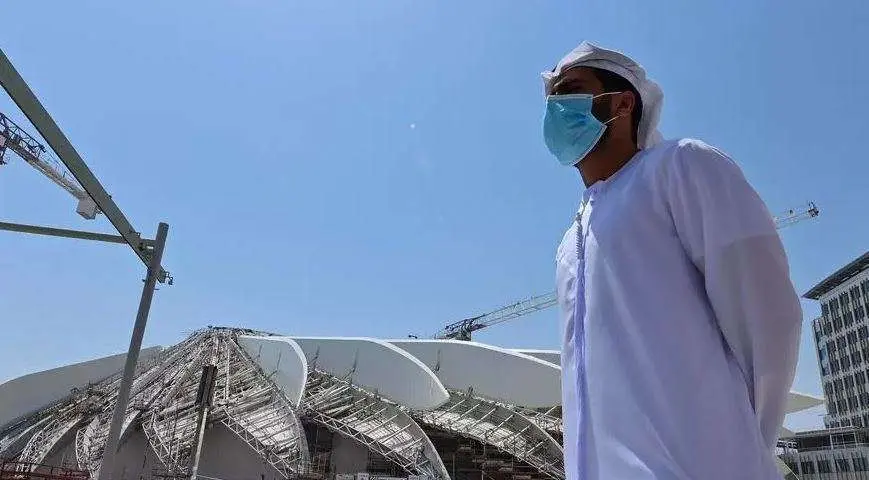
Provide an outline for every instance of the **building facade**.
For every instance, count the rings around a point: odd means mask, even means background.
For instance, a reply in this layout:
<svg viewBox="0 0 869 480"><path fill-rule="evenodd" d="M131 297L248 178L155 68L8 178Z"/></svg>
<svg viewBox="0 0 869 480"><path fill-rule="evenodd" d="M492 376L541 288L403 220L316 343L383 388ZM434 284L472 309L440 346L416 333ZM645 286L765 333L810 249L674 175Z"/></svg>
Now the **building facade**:
<svg viewBox="0 0 869 480"><path fill-rule="evenodd" d="M840 428L796 433L793 437L780 439L778 450L779 457L799 480L869 480L869 427L846 427Z"/></svg>
<svg viewBox="0 0 869 480"><path fill-rule="evenodd" d="M820 301L822 314L812 322L816 351L828 413L823 420L827 428L836 428L849 426L860 427L869 427L869 359L869 251L820 282L805 294L804 298Z"/></svg>

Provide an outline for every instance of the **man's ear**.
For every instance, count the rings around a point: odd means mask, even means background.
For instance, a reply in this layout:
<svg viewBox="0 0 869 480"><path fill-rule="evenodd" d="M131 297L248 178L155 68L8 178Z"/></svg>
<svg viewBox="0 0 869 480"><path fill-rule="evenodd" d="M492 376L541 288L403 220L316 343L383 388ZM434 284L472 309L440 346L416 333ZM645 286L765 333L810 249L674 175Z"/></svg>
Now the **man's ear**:
<svg viewBox="0 0 869 480"><path fill-rule="evenodd" d="M615 100L615 109L614 113L620 116L628 116L632 113L637 100L634 96L633 92L627 91L617 94Z"/></svg>

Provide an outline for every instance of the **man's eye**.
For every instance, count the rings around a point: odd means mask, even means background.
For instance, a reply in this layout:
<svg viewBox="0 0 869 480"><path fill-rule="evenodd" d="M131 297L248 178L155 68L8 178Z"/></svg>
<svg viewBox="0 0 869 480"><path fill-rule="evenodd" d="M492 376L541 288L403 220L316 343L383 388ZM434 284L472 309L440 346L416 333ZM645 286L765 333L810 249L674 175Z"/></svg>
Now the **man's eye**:
<svg viewBox="0 0 869 480"><path fill-rule="evenodd" d="M572 84L565 85L557 85L553 91L553 95L565 95L577 92L582 91L582 87L580 85Z"/></svg>

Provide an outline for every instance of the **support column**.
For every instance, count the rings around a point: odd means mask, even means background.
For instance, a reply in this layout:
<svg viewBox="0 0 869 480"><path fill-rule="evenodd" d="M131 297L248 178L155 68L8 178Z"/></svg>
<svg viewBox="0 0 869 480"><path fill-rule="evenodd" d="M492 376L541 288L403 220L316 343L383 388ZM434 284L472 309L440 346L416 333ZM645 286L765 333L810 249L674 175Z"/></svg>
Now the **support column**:
<svg viewBox="0 0 869 480"><path fill-rule="evenodd" d="M157 281L162 270L161 263L163 253L168 232L168 224L160 223L149 263L143 289L126 359L123 377L120 386L103 454L103 458L97 480L111 480L114 462L118 447L120 434L127 407L134 374L151 305Z"/></svg>
<svg viewBox="0 0 869 480"><path fill-rule="evenodd" d="M196 403L199 405L196 442L193 449L193 455L190 474L190 480L196 480L197 478L205 430L208 418L209 411L212 404L214 389L217 373L217 366L213 364L204 366L197 395Z"/></svg>

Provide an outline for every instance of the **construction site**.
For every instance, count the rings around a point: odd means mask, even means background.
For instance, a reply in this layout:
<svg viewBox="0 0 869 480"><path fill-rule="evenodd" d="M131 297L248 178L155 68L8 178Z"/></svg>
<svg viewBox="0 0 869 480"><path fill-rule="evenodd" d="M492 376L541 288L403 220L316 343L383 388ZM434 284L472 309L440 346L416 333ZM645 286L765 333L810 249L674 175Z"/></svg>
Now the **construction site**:
<svg viewBox="0 0 869 480"><path fill-rule="evenodd" d="M120 447L112 460L109 478L127 479L200 478L321 479L474 479L515 480L564 479L558 352L510 350L465 340L445 339L295 338L248 330L210 327L194 333L179 345L142 350L120 431ZM78 480L97 477L106 464L104 452L121 379L122 354L25 376L0 386L0 398L6 407L0 418L0 455L4 460L0 479ZM788 408L793 412L818 404L815 398L792 393ZM36 411L27 411L34 404L44 405Z"/></svg>
<svg viewBox="0 0 869 480"><path fill-rule="evenodd" d="M0 480L167 480L171 479L240 480L308 479L313 480L565 480L562 438L560 353L555 350L532 350L495 346L473 341L474 332L556 306L555 292L532 296L491 311L454 321L429 338L298 337L291 332L268 332L239 328L204 326L176 345L141 348L151 303L157 285L172 285L174 278L160 263L169 228L161 222L154 238L144 238L117 206L5 55L0 51L0 83L33 126L22 126L0 111L0 168L19 168L10 159L18 158L74 197L77 213L86 220L106 216L118 234L0 222L0 231L127 245L147 271L128 352L26 375L0 384ZM812 201L775 216L778 229L819 216L819 208ZM788 414L823 403L815 397L790 392Z"/></svg>

